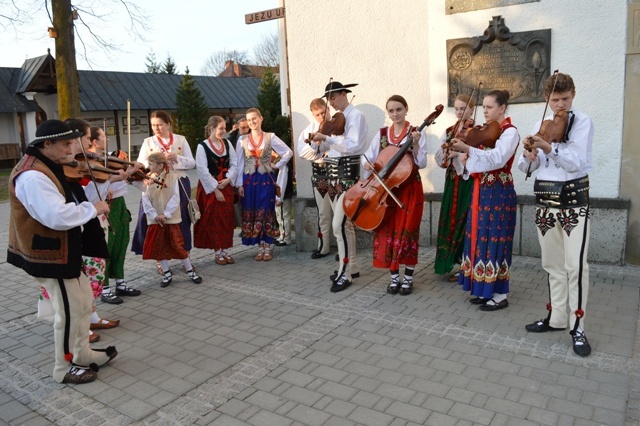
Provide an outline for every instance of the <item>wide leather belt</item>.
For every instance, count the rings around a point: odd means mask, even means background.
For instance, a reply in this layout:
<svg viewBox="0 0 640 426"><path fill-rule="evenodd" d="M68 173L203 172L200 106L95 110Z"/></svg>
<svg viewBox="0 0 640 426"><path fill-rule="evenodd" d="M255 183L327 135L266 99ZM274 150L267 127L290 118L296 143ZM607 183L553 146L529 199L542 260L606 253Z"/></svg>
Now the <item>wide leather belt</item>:
<svg viewBox="0 0 640 426"><path fill-rule="evenodd" d="M324 161L328 170L328 175L330 179L358 180L360 169L360 156L347 156L343 157L335 157L325 158Z"/></svg>
<svg viewBox="0 0 640 426"><path fill-rule="evenodd" d="M328 179L329 177L329 173L328 168L326 163L322 162L312 162L312 175L314 178L321 179Z"/></svg>
<svg viewBox="0 0 640 426"><path fill-rule="evenodd" d="M589 178L586 176L581 178L565 182L559 181L552 181L536 180L534 186L534 193L536 197L536 204L541 207L549 207L563 209L589 205Z"/></svg>

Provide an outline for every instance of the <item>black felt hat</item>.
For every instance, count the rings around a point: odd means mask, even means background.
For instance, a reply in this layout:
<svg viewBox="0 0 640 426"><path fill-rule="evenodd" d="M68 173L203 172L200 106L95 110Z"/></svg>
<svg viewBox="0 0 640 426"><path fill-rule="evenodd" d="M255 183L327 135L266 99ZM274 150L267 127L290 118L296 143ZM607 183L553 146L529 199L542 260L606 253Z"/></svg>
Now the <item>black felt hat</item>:
<svg viewBox="0 0 640 426"><path fill-rule="evenodd" d="M42 122L36 131L36 138L28 144L30 147L46 140L65 140L78 138L84 134L77 129L73 130L64 122L56 119L52 119Z"/></svg>
<svg viewBox="0 0 640 426"><path fill-rule="evenodd" d="M325 93L322 97L328 97L330 93L338 92L342 92L343 91L347 93L351 93L351 90L348 90L348 88L353 87L358 85L357 83L353 84L349 84L343 85L342 83L335 81L333 81L325 86Z"/></svg>

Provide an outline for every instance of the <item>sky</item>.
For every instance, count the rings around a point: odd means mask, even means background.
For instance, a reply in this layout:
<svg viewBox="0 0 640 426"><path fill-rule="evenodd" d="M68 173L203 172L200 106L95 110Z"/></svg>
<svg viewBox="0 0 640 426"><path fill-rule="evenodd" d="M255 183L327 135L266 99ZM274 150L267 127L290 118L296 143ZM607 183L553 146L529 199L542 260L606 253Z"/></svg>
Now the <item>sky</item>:
<svg viewBox="0 0 640 426"><path fill-rule="evenodd" d="M277 20L245 25L245 14L280 7L279 0L127 0L138 5L148 29L143 33L144 40L139 39L128 27L129 16L119 0L72 0L72 4L78 4L81 17L95 33L117 46L117 50L104 51L92 41L89 32L79 21L75 21L87 46L91 62L90 64L81 57L82 44L75 37L77 69L88 70L146 72L146 58L153 51L158 62L163 62L170 54L181 74L188 65L191 75L199 75L207 57L221 50L245 50L251 55L254 46L266 36L277 32L278 26ZM49 38L47 28L52 25L44 6L45 0L22 0L17 3L24 9L23 20L12 26L0 21L0 67L21 67L25 59L45 55L48 47L55 58L54 39ZM6 2L0 0L0 15L5 15L12 12ZM99 17L91 16L89 12L83 12L81 8L91 8Z"/></svg>

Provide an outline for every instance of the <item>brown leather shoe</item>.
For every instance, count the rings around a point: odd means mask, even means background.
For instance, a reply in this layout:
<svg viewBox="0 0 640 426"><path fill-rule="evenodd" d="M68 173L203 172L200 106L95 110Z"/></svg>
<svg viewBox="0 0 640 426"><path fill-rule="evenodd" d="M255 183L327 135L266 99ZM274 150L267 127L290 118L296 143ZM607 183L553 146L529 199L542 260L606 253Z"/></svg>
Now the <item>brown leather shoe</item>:
<svg viewBox="0 0 640 426"><path fill-rule="evenodd" d="M69 372L64 376L62 383L79 384L89 383L94 381L97 377L97 373L89 369L84 369L76 366L70 368Z"/></svg>
<svg viewBox="0 0 640 426"><path fill-rule="evenodd" d="M100 336L98 333L94 332L89 336L89 343L94 343L99 341L100 340Z"/></svg>
<svg viewBox="0 0 640 426"><path fill-rule="evenodd" d="M98 323L91 323L90 326L90 330L101 329L108 329L116 327L120 324L119 320L112 321L110 320L100 319Z"/></svg>
<svg viewBox="0 0 640 426"><path fill-rule="evenodd" d="M224 259L225 259L227 264L234 264L235 262L235 261L230 255L226 254L224 255Z"/></svg>
<svg viewBox="0 0 640 426"><path fill-rule="evenodd" d="M225 265L228 263L225 258L221 255L216 255L215 259L215 263L221 265Z"/></svg>

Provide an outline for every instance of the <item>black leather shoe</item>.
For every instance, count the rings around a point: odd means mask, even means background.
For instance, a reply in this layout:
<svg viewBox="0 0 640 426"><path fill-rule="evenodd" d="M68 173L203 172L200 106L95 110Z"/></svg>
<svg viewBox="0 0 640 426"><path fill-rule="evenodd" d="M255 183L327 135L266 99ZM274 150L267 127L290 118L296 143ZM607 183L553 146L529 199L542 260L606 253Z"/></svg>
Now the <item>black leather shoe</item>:
<svg viewBox="0 0 640 426"><path fill-rule="evenodd" d="M119 296L139 296L141 293L141 291L125 285L123 284L118 284L116 287L116 295Z"/></svg>
<svg viewBox="0 0 640 426"><path fill-rule="evenodd" d="M123 299L112 292L111 292L107 294L101 294L101 300L103 303L114 304L121 304L123 301Z"/></svg>
<svg viewBox="0 0 640 426"><path fill-rule="evenodd" d="M576 332L572 335L573 341L573 349L576 354L582 357L585 357L591 354L591 347L588 341L584 332Z"/></svg>
<svg viewBox="0 0 640 426"><path fill-rule="evenodd" d="M398 293L400 289L400 286L399 277L395 277L397 278L392 278L390 283L387 288L387 293L390 294L394 295Z"/></svg>
<svg viewBox="0 0 640 426"><path fill-rule="evenodd" d="M283 241L278 240L274 242L275 246L279 246L279 247L283 246L287 246L288 244L284 241Z"/></svg>
<svg viewBox="0 0 640 426"><path fill-rule="evenodd" d="M346 289L352 284L351 281L347 280L345 276L343 274L340 279L333 283L333 284L330 289L330 291L334 293L342 291Z"/></svg>
<svg viewBox="0 0 640 426"><path fill-rule="evenodd" d="M481 305L479 309L483 311L494 311L506 308L508 307L508 301L509 300L505 299L497 303L490 304L486 303L482 305ZM494 299L490 299L488 300L492 300Z"/></svg>
<svg viewBox="0 0 640 426"><path fill-rule="evenodd" d="M567 328L557 328L549 326L548 319L543 319L527 325L525 327L527 331L532 332L540 333L554 331L561 331Z"/></svg>
<svg viewBox="0 0 640 426"><path fill-rule="evenodd" d="M407 295L411 294L412 290L412 281L409 281L405 279L402 284L402 285L400 289L400 294L403 295Z"/></svg>
<svg viewBox="0 0 640 426"><path fill-rule="evenodd" d="M317 250L316 250L312 252L311 257L313 259L317 259L325 257L329 255L330 253L323 254L321 253Z"/></svg>
<svg viewBox="0 0 640 426"><path fill-rule="evenodd" d="M476 305L484 305L487 301L489 299L479 297L475 297L475 298L468 299L470 303Z"/></svg>
<svg viewBox="0 0 640 426"><path fill-rule="evenodd" d="M330 277L330 279L332 282L336 280L338 271L336 269L333 274ZM360 273L359 272L355 272L357 273L352 274L352 279L358 278L360 277Z"/></svg>

